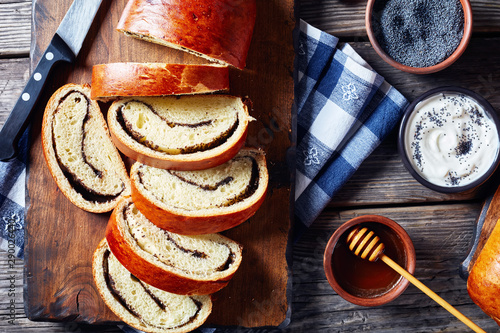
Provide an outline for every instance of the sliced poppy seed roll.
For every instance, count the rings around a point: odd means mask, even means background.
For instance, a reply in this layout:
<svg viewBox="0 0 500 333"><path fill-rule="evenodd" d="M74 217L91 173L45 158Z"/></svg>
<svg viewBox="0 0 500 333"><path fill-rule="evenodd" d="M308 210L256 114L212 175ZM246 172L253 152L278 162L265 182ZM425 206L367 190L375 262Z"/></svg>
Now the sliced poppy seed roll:
<svg viewBox="0 0 500 333"><path fill-rule="evenodd" d="M248 101L244 102L241 98L227 95L188 95L186 96L151 97L138 97L115 101L111 106L108 113L108 123L113 141L119 150L129 157L144 164L165 169L188 170L197 170L209 168L223 163L232 158L243 145L247 134L247 128L249 121L253 120L248 113Z"/></svg>
<svg viewBox="0 0 500 333"><path fill-rule="evenodd" d="M264 200L268 184L268 175L264 153L258 149L243 148L233 159L219 166L205 170L189 171L179 171L159 169L136 163L131 168L132 197L136 206L149 220L160 228L181 234L190 235L213 233L229 229L238 225L250 218L257 210Z"/></svg>
<svg viewBox="0 0 500 333"><path fill-rule="evenodd" d="M121 197L130 194L130 183L125 166L109 135L107 125L96 101L90 100L90 86L86 85L67 84L56 91L50 99L45 109L42 125L42 141L44 156L50 172L61 191L73 204L87 211L100 213L110 211L114 208Z"/></svg>
<svg viewBox="0 0 500 333"><path fill-rule="evenodd" d="M110 249L117 258L130 272L143 281L156 287L176 294L193 295L211 294L226 286L240 265L242 258L242 247L237 243L221 235L213 234L194 236L183 236L159 228L149 221L135 206L130 198L125 198L113 212L107 227L106 236Z"/></svg>
<svg viewBox="0 0 500 333"><path fill-rule="evenodd" d="M142 281L128 271L116 258L108 247L105 239L103 239L94 253L92 262L93 278L99 292L106 305L125 323L141 331L153 333L180 333L189 332L204 324L212 309L212 302L209 295L189 296L172 294L154 287Z"/></svg>

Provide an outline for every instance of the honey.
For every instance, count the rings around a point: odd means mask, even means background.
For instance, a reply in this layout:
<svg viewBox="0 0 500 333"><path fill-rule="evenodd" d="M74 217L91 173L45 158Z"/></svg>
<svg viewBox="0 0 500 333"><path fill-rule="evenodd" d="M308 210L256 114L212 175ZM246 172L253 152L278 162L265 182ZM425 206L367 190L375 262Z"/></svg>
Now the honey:
<svg viewBox="0 0 500 333"><path fill-rule="evenodd" d="M333 274L341 287L346 291L356 297L368 298L372 298L380 296L386 293L402 279L400 275L380 260L372 262L354 255L347 245L346 239L350 229L341 236L334 249L331 262ZM385 254L401 266L406 268L406 256L403 250L403 241L388 227L379 223L369 223L361 223L360 226L368 228L373 231L379 236L381 241L385 246Z"/></svg>

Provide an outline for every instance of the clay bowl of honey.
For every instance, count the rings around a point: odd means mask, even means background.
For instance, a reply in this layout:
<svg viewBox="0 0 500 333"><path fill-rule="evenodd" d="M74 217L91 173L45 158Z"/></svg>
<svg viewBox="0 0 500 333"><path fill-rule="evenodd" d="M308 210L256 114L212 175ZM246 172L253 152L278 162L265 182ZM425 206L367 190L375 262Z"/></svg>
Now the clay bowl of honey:
<svg viewBox="0 0 500 333"><path fill-rule="evenodd" d="M386 217L377 215L363 215L347 221L338 228L331 237L325 249L323 261L325 273L328 281L335 292L344 299L354 304L368 307L381 305L391 302L404 292L409 285L408 281L380 260L373 262L363 259L356 255L349 249L347 238L351 230L357 226L366 227L373 231L380 237L380 241L385 244L385 254L390 257L410 274L414 273L416 261L414 246L408 234L398 223Z"/></svg>

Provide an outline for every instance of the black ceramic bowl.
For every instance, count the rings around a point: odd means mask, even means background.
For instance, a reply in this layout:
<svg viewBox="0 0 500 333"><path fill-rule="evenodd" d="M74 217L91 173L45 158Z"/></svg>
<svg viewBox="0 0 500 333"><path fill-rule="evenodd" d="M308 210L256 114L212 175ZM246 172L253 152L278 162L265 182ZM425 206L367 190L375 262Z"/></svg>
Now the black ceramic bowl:
<svg viewBox="0 0 500 333"><path fill-rule="evenodd" d="M426 92L414 100L407 108L401 120L398 137L398 151L405 167L418 182L432 190L443 193L455 193L466 192L474 189L486 182L493 174L497 168L500 162L500 153L498 150L496 156L487 170L477 179L467 184L454 186L444 186L433 183L425 178L417 171L407 150L406 134L409 121L417 105L421 102L438 94L447 93L463 94L470 98L483 108L486 114L493 122L496 127L499 143L500 141L500 120L495 110L488 101L476 93L465 88L453 86L447 86L433 89Z"/></svg>

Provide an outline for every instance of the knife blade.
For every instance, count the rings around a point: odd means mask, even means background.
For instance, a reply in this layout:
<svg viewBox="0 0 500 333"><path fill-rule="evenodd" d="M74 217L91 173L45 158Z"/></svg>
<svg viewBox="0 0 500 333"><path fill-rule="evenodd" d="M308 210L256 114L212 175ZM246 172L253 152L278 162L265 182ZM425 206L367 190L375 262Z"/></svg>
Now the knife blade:
<svg viewBox="0 0 500 333"><path fill-rule="evenodd" d="M49 45L42 56L18 99L0 132L0 161L7 161L17 156L18 152L18 143L20 138L28 124L34 108L42 92L48 77L51 71L57 63L62 62L73 63L81 50L84 40L99 8L102 0L74 0L58 28Z"/></svg>

